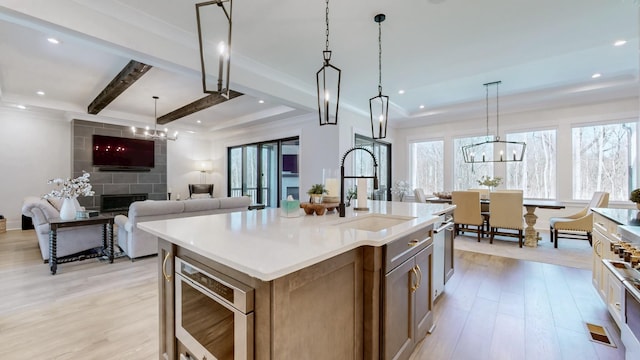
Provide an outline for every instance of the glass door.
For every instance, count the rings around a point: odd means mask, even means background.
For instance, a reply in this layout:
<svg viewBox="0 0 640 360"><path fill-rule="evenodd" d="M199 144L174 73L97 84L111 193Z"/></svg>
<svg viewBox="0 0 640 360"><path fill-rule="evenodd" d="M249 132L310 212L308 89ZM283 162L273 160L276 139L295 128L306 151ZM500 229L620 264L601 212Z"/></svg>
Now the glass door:
<svg viewBox="0 0 640 360"><path fill-rule="evenodd" d="M269 207L277 207L278 193L278 142L273 142L271 143L264 143L259 145L261 157L260 158L260 184L259 195L255 203L263 204Z"/></svg>
<svg viewBox="0 0 640 360"><path fill-rule="evenodd" d="M268 207L279 207L279 200L291 195L299 200L298 154L299 150L299 140L297 137L234 147L228 149L229 163L228 192L229 196L250 196L253 204L263 204Z"/></svg>

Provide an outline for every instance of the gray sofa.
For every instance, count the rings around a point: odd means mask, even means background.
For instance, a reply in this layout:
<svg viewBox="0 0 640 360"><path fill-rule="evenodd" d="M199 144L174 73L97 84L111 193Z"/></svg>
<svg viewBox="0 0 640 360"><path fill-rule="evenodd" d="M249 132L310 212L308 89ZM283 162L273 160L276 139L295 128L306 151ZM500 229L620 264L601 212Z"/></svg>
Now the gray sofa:
<svg viewBox="0 0 640 360"><path fill-rule="evenodd" d="M132 260L139 257L157 254L157 237L137 228L139 222L196 216L247 210L252 198L246 197L224 197L220 198L193 199L181 201L154 201L150 200L133 202L129 207L128 216L121 215L115 216L115 222L118 228L118 245Z"/></svg>
<svg viewBox="0 0 640 360"><path fill-rule="evenodd" d="M22 214L31 218L33 223L42 257L46 262L49 258L49 236L50 228L49 221L54 218L59 218L59 212L60 200L55 199L47 200L33 196L29 196L24 199L22 209ZM59 229L57 232L57 256L60 257L69 255L97 247L103 246L102 235L102 225L93 225L91 226L85 226Z"/></svg>

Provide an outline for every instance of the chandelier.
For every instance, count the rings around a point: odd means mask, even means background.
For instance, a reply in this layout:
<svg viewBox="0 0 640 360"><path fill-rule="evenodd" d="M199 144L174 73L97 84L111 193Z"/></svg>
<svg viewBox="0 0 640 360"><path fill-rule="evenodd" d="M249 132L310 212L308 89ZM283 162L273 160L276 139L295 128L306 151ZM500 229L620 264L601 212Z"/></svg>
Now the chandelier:
<svg viewBox="0 0 640 360"><path fill-rule="evenodd" d="M146 126L144 131L140 134L137 133L136 127L132 126L131 129L134 136L139 137L143 137L147 139L154 140L170 140L175 141L178 137L178 130L172 135L168 135L168 128L164 128L164 130L157 130L157 104L158 96L153 96L154 102L154 128L152 131L149 126Z"/></svg>
<svg viewBox="0 0 640 360"><path fill-rule="evenodd" d="M229 100L230 90L229 84L230 74L230 65L232 22L232 0L214 0L195 4L196 8L198 36L200 55L203 92L211 94L219 94ZM216 51L218 55L217 78L217 82L216 91L207 87L206 50L203 44L203 26L206 24L201 20L202 16L210 21L206 23L207 29L207 34L211 34L206 42L216 44ZM221 16L216 15L216 8L220 8L224 15L224 22ZM224 32L220 33L220 29L215 26L222 23L226 28ZM224 3L228 3L228 10L225 6Z"/></svg>
<svg viewBox="0 0 640 360"><path fill-rule="evenodd" d="M372 130L372 139L381 139L386 138L387 125L388 121L388 112L389 96L382 94L381 75L381 23L385 20L386 16L383 14L379 14L374 17L374 21L378 23L379 31L378 41L379 45L378 70L379 70L378 85L378 95L369 99L370 107L370 118Z"/></svg>
<svg viewBox="0 0 640 360"><path fill-rule="evenodd" d="M322 68L316 72L317 88L317 95L319 115L319 122L320 126L327 125L337 125L338 117L338 111L340 91L341 70L330 63L331 55L332 52L329 49L329 0L326 0L325 20L326 26L326 32L325 49L323 52L323 58L324 62ZM330 113L334 112L334 118L332 119Z"/></svg>
<svg viewBox="0 0 640 360"><path fill-rule="evenodd" d="M483 84L486 89L486 141L462 147L464 162L469 163L502 162L518 162L523 160L526 146L526 142L506 141L500 140L499 119L499 101L498 88L501 81L497 81ZM489 134L489 92L488 88L493 85L496 85L496 135L492 139Z"/></svg>

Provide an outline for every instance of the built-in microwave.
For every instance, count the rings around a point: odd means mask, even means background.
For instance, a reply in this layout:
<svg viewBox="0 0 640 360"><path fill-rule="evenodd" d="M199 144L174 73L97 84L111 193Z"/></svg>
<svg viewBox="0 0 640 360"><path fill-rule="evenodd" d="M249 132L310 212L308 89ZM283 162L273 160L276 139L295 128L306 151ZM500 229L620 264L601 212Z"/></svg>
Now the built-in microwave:
<svg viewBox="0 0 640 360"><path fill-rule="evenodd" d="M175 302L176 337L189 351L180 354L180 359L235 360L253 359L254 325L254 289L203 265L189 259L183 259L176 257Z"/></svg>

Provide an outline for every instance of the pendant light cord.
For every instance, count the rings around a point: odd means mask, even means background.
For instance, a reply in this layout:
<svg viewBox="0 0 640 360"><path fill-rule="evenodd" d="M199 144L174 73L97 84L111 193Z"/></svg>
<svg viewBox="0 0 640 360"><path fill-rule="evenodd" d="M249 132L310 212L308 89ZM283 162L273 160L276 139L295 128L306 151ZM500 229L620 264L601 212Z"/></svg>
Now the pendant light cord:
<svg viewBox="0 0 640 360"><path fill-rule="evenodd" d="M379 45L379 79L378 88L380 96L382 94L381 77L381 55L382 51L381 44L381 22L378 22L379 28L379 35L378 39Z"/></svg>
<svg viewBox="0 0 640 360"><path fill-rule="evenodd" d="M489 135L489 92L488 87L489 89L489 84L485 84L486 94L486 137L488 141Z"/></svg>
<svg viewBox="0 0 640 360"><path fill-rule="evenodd" d="M500 138L499 133L500 135L499 128L499 86L500 82L497 82L496 85L496 122L497 126L496 133L496 139L499 140Z"/></svg>
<svg viewBox="0 0 640 360"><path fill-rule="evenodd" d="M326 0L326 16L325 20L326 24L326 49L328 52L329 48L329 0Z"/></svg>
<svg viewBox="0 0 640 360"><path fill-rule="evenodd" d="M496 134L495 139L498 140L500 139L499 133L499 85L502 81L496 81L498 82L488 83L484 84L486 91L486 127L487 131L486 133L486 137L489 138L489 85L496 85Z"/></svg>

